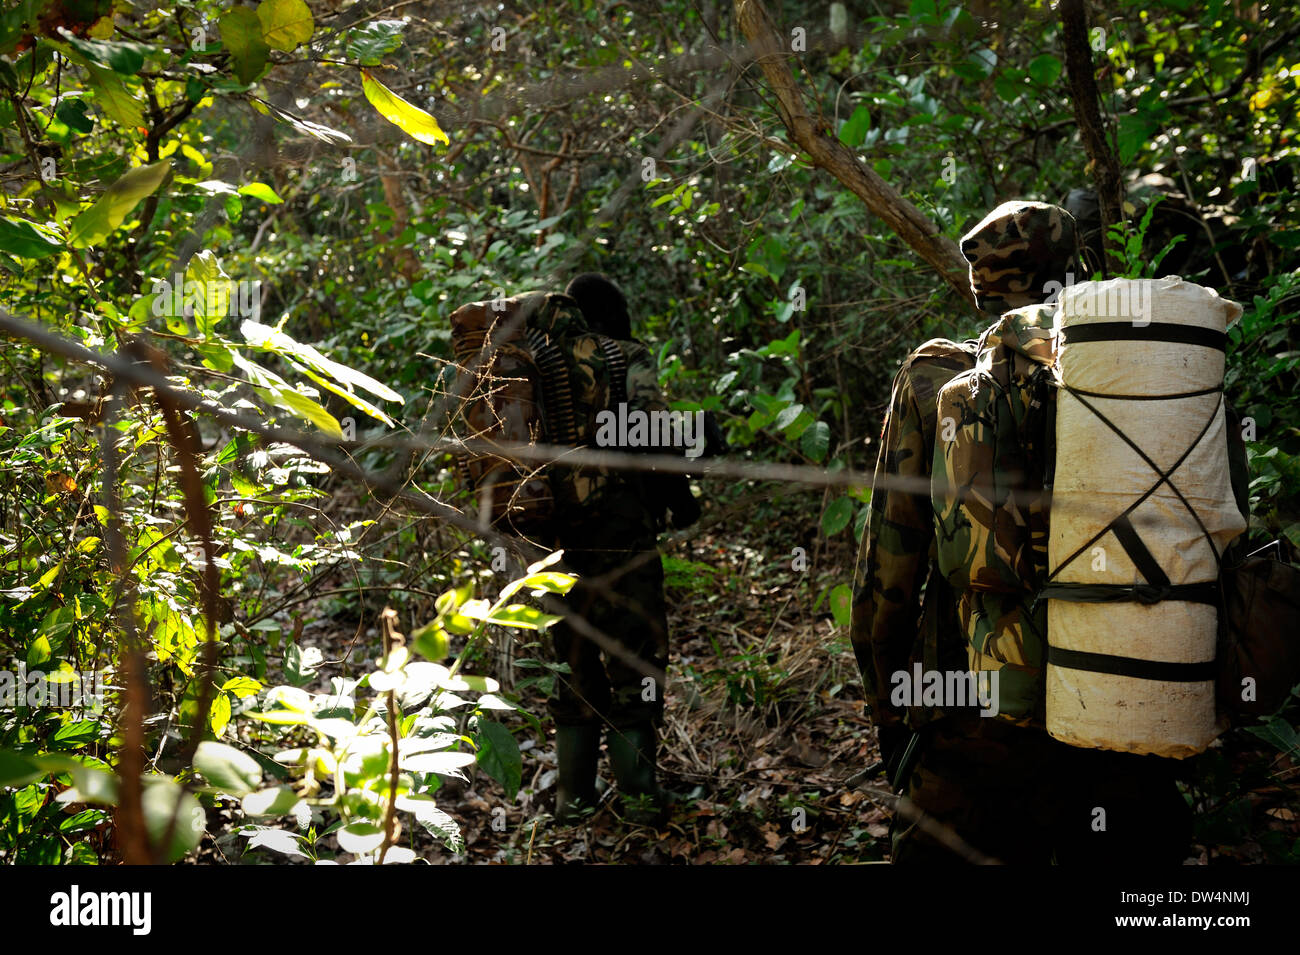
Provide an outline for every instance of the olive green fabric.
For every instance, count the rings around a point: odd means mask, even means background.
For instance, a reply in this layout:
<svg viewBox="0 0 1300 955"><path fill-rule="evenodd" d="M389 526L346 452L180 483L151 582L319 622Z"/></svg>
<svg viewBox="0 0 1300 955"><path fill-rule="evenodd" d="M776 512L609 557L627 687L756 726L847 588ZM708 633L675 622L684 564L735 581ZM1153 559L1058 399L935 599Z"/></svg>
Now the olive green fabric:
<svg viewBox="0 0 1300 955"><path fill-rule="evenodd" d="M932 496L938 536L937 565L954 592L971 671L997 671L997 718L1043 726L1043 663L1046 650L1046 603L1036 599L1047 573L1048 498L1042 485L1048 466L1053 351L1051 334L1053 308L1038 305L1006 313L983 337L976 367L955 377L941 389L937 404L938 438L933 448Z"/></svg>

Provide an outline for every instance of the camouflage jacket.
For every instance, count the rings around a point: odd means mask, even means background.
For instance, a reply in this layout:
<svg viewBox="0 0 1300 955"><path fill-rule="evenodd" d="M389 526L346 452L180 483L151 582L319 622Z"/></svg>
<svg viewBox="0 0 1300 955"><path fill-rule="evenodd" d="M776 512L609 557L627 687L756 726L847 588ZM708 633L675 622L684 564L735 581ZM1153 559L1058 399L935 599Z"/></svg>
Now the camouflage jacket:
<svg viewBox="0 0 1300 955"><path fill-rule="evenodd" d="M928 670L964 668L965 662L955 604L948 584L936 570L936 536L930 489L936 430L936 404L939 391L950 379L974 366L977 343L933 339L911 353L895 377L883 429L867 523L861 543L854 584L851 630L852 645L864 680L867 705L878 728L884 757L889 761L904 732L939 714L936 710L893 705L890 701L892 674L907 670L915 660Z"/></svg>
<svg viewBox="0 0 1300 955"><path fill-rule="evenodd" d="M1045 304L1009 311L982 336L975 368L955 377L941 388L937 403L939 438L933 449L932 498L938 534L937 567L953 590L971 672L996 671L997 717L1023 724L1043 725L1042 667L1046 649L1046 602L1036 600L1047 574L1048 498L1043 486L1050 467L1054 308Z"/></svg>

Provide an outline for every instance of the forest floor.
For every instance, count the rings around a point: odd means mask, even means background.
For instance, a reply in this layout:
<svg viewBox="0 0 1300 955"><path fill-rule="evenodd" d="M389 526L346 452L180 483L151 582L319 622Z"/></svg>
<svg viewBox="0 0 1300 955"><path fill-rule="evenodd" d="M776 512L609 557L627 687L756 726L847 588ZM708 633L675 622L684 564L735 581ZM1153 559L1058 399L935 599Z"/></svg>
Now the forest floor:
<svg viewBox="0 0 1300 955"><path fill-rule="evenodd" d="M850 581L856 554L850 528L827 543L818 537L819 492L755 492L733 487L728 503L709 508L698 526L662 539L672 644L660 754L661 781L680 796L668 821L657 828L626 823L611 791L585 825L563 828L553 825L555 754L544 694L534 683L513 696L522 709L539 718L546 735L517 723L523 762L522 787L512 803L497 782L470 766L467 780L446 779L435 798L461 825L463 844L455 851L419 830L413 848L432 863L844 864L888 861L890 810L878 794L847 786L850 777L879 760L873 728L862 707L862 683L845 629L834 626L826 595L832 586ZM1300 766L1262 736L1234 730L1190 768L1187 795L1197 810L1197 839L1189 863L1300 862ZM335 659L354 632L326 627L311 635ZM807 570L793 569L796 546L807 554ZM609 781L608 765L602 758L601 777ZM878 775L870 786L886 785Z"/></svg>

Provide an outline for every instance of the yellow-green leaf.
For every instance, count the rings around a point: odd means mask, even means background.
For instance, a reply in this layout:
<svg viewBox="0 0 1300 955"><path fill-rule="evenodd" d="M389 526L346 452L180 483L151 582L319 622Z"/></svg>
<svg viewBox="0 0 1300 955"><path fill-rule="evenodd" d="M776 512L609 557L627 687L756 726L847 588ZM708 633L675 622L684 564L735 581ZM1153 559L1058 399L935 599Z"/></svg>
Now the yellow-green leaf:
<svg viewBox="0 0 1300 955"><path fill-rule="evenodd" d="M288 53L311 38L315 28L314 20L305 0L265 0L257 7L257 16L261 24L263 41L272 48Z"/></svg>
<svg viewBox="0 0 1300 955"><path fill-rule="evenodd" d="M88 61L82 61L91 76L87 83L95 93L95 101L110 118L122 125L134 128L144 125L141 103L131 95L120 76L108 69L94 65Z"/></svg>
<svg viewBox="0 0 1300 955"><path fill-rule="evenodd" d="M185 290L192 306L195 328L199 336L205 339L211 336L217 324L228 312L231 290L231 283L218 258L209 250L202 250L192 258L186 273Z"/></svg>
<svg viewBox="0 0 1300 955"><path fill-rule="evenodd" d="M238 193L253 197L269 204L280 204L284 201L271 186L261 182L252 182L240 187Z"/></svg>
<svg viewBox="0 0 1300 955"><path fill-rule="evenodd" d="M269 403L313 423L332 437L342 438L343 434L341 426L335 418L318 403L297 391L277 375L260 365L244 358L238 351L231 349L232 362L247 375L257 394Z"/></svg>
<svg viewBox="0 0 1300 955"><path fill-rule="evenodd" d="M402 99L372 77L369 71L362 69L362 85L365 96L383 117L417 140L431 145L440 142L449 146L449 138L432 115Z"/></svg>
<svg viewBox="0 0 1300 955"><path fill-rule="evenodd" d="M72 224L69 236L69 244L75 248L81 248L98 243L122 225L127 216L143 198L151 194L161 185L169 170L169 162L163 161L151 165L134 168L115 181L91 207L80 214Z"/></svg>
<svg viewBox="0 0 1300 955"><path fill-rule="evenodd" d="M236 77L242 83L248 84L254 81L265 69L269 54L269 48L263 38L263 29L259 16L252 9L242 6L236 6L222 14L218 22L223 45L230 52Z"/></svg>
<svg viewBox="0 0 1300 955"><path fill-rule="evenodd" d="M236 676L226 681L220 688L223 692L232 693L241 699L257 693L262 689L262 685L258 680L245 676Z"/></svg>
<svg viewBox="0 0 1300 955"><path fill-rule="evenodd" d="M232 711L229 699L225 694L219 694L211 702L209 713L209 720L212 731L218 738L222 736L229 723Z"/></svg>

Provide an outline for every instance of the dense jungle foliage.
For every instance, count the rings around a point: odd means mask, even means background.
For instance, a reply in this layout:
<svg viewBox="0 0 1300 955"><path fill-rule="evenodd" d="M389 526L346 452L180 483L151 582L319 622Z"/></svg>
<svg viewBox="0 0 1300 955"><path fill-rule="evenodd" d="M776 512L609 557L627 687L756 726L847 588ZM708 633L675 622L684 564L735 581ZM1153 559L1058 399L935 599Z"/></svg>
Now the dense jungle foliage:
<svg viewBox="0 0 1300 955"><path fill-rule="evenodd" d="M566 857L825 862L883 858L883 814L834 789L875 755L846 634L849 583L891 378L905 353L930 337L971 338L987 324L895 232L794 143L729 5L717 0L501 2L13 0L0 13L0 313L167 379L175 399L6 323L0 344L0 667L19 675L0 712L0 859L6 863L383 861ZM863 474L859 485L704 479L705 521L671 539L664 562L675 607L674 701L698 752L677 768L698 787L692 825L656 848L609 838L578 849L532 822L550 761L539 701L554 673L536 639L547 618L517 598L572 582L542 565L512 579L470 523L445 520L445 506L473 509L445 450L411 445L451 381L449 312L466 301L563 284L588 269L619 281L676 408L714 410L728 433L732 458ZM1300 205L1296 203L1300 8L1283 3L1106 0L1089 4L1102 112L1131 197L1114 243L1128 275L1180 273L1246 306L1229 339L1227 396L1249 420L1253 543L1300 548ZM1060 18L1047 2L912 0L767 3L790 46L796 79L819 123L952 239L1011 197L1057 202L1094 184L1065 77ZM1205 755L1188 787L1205 859L1299 861L1296 704ZM100 705L53 706L31 694L82 685L101 679ZM315 454L272 428L305 431L343 453ZM399 734L402 776L393 800L389 745ZM726 725L730 748L703 754L716 725ZM810 556L807 572L790 571L796 547ZM768 758L791 739L786 769Z"/></svg>

